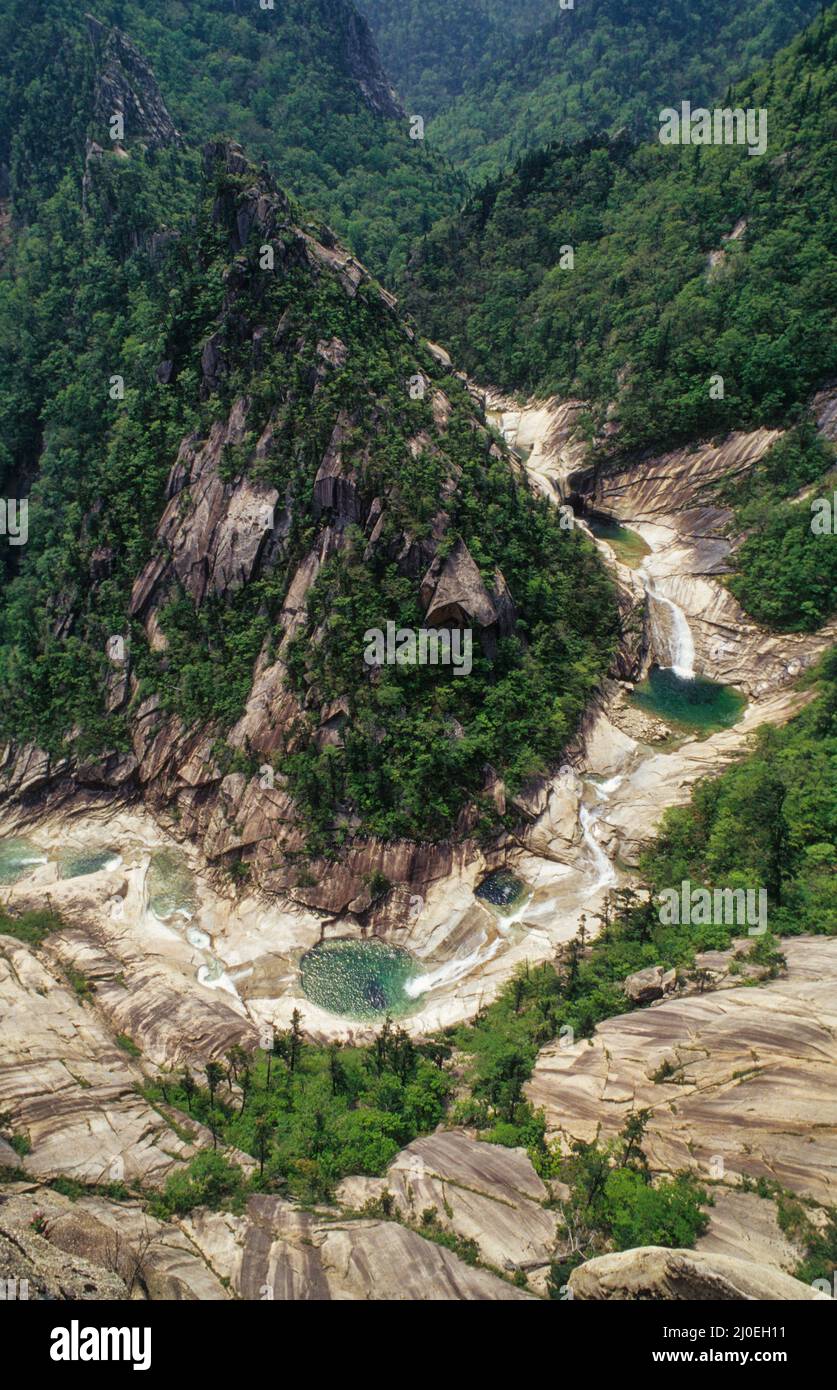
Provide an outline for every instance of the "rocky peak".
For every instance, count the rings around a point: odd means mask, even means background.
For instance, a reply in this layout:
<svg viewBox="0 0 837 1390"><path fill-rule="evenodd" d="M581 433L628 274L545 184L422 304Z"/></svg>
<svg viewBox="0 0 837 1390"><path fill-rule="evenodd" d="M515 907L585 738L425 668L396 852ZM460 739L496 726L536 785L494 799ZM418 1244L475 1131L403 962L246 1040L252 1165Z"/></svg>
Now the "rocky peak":
<svg viewBox="0 0 837 1390"><path fill-rule="evenodd" d="M368 106L379 115L392 118L402 118L405 113L384 71L375 41L366 19L352 6L346 4L344 34L343 57L346 68L357 84Z"/></svg>
<svg viewBox="0 0 837 1390"><path fill-rule="evenodd" d="M139 139L152 146L166 146L183 142L168 112L152 69L137 47L118 28L106 26L89 14L84 17L96 60L93 119L96 131L107 129L112 118L117 115L123 116L126 140Z"/></svg>

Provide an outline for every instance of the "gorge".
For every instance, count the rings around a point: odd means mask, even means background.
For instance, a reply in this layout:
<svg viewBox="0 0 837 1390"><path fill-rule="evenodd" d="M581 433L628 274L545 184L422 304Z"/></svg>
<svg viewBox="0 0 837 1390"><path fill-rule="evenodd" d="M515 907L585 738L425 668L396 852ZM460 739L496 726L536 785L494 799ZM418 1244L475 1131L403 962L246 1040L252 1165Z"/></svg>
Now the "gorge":
<svg viewBox="0 0 837 1390"><path fill-rule="evenodd" d="M98 2L0 0L0 772L0 1289L25 1282L35 1302L512 1301L825 1301L837 1256L837 916L837 550L810 503L833 492L837 430L828 169L837 8L765 0L736 15L675 0L643 16L620 0L584 0L557 20L538 0L469 0L454 17L414 0L350 0ZM769 115L769 149L661 146L653 112L687 95ZM223 1322L183 1346L235 1340Z"/></svg>

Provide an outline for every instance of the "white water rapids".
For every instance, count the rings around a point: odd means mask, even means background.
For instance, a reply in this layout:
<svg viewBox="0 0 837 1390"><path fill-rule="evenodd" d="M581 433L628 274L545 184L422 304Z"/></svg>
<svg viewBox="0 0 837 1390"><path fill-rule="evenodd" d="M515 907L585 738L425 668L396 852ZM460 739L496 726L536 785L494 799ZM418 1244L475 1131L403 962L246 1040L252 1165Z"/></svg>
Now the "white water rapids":
<svg viewBox="0 0 837 1390"><path fill-rule="evenodd" d="M417 998L433 989L452 984L469 975L475 968L484 964L495 956L503 944L503 940L512 926L526 914L532 899L532 893L528 893L512 913L498 916L498 935L489 942L486 933L478 945L465 956L454 957L431 971L413 978L405 984L405 993L412 998Z"/></svg>
<svg viewBox="0 0 837 1390"><path fill-rule="evenodd" d="M588 848L595 874L584 895L591 898L603 888L613 886L618 880L616 869L599 842L596 828L605 808L607 800L623 779L621 775L615 777L604 783L587 783L597 792L597 801L591 806L581 804L579 808L579 821L583 834L583 842Z"/></svg>
<svg viewBox="0 0 837 1390"><path fill-rule="evenodd" d="M578 813L578 820L582 835L582 855L578 866L585 881L577 891L579 907L619 883L619 872L601 842L600 835L609 800L625 778L625 773L601 782L585 778ZM695 644L685 612L672 600L657 591L655 581L643 566L637 572L647 597L649 634L656 661L664 669L670 669L683 680L693 680L695 676ZM555 902L539 903L534 912L529 906L531 893L510 917L501 920L499 935L491 938L487 935L467 954L456 957L408 982L405 992L413 998L457 984L485 966L503 946L503 938L515 920L555 911Z"/></svg>

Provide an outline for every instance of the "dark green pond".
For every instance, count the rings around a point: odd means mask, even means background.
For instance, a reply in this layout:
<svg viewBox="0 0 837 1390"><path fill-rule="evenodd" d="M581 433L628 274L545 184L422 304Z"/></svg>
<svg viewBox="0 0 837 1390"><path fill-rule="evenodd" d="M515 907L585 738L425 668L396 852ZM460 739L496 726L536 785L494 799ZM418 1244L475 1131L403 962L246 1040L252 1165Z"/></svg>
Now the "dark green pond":
<svg viewBox="0 0 837 1390"><path fill-rule="evenodd" d="M193 916L197 908L197 901L192 873L180 855L170 850L159 850L152 855L147 876L148 905L155 916L164 921L177 914L187 918Z"/></svg>
<svg viewBox="0 0 837 1390"><path fill-rule="evenodd" d="M699 676L690 680L684 679L668 668L652 667L646 680L637 685L631 697L632 702L640 708L672 724L691 731L709 732L734 725L740 717L746 704L746 699L733 688Z"/></svg>
<svg viewBox="0 0 837 1390"><path fill-rule="evenodd" d="M101 871L120 858L118 850L110 847L93 850L63 850L57 855L60 878L67 879L90 875Z"/></svg>
<svg viewBox="0 0 837 1390"><path fill-rule="evenodd" d="M21 838L13 838L0 841L0 884L12 884L30 872L39 864L47 863L47 856L29 842Z"/></svg>
<svg viewBox="0 0 837 1390"><path fill-rule="evenodd" d="M613 548L618 560L630 567L637 568L651 551L646 542L634 531L621 525L611 518L594 514L585 518L594 536L607 542Z"/></svg>
<svg viewBox="0 0 837 1390"><path fill-rule="evenodd" d="M526 885L508 870L498 870L491 874L479 884L475 891L475 896L492 906L503 909L511 908L520 902L526 893Z"/></svg>
<svg viewBox="0 0 837 1390"><path fill-rule="evenodd" d="M301 979L303 991L311 1002L330 1012L359 1020L378 1019L389 1013L395 1016L404 1015L416 1006L416 1000L407 994L407 983L421 974L419 964L408 951L378 940L359 941L337 940L320 943L305 954L301 962Z"/></svg>

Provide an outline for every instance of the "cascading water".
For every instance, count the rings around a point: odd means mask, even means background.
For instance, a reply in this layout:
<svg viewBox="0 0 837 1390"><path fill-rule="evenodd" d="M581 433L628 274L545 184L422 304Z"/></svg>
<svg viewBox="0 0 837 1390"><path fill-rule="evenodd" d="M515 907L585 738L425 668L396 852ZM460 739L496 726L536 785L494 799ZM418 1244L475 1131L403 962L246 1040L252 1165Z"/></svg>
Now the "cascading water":
<svg viewBox="0 0 837 1390"><path fill-rule="evenodd" d="M612 886L619 880L615 867L598 840L596 827L603 813L607 800L623 779L620 775L603 784L592 784L597 796L597 802L591 806L582 803L579 808L579 822L582 829L583 839L592 860L595 876L586 891L585 896L592 896L603 888Z"/></svg>
<svg viewBox="0 0 837 1390"><path fill-rule="evenodd" d="M435 988L452 984L472 973L477 967L483 965L496 954L502 943L502 937L496 937L486 948L487 936L484 934L478 946L466 956L455 958L424 974L416 976L405 984L405 992L409 998L417 998Z"/></svg>
<svg viewBox="0 0 837 1390"><path fill-rule="evenodd" d="M533 895L525 891L525 886L519 883L519 891L516 895L516 904L510 912L504 914L495 908L495 913L499 935L492 937L483 932L477 947L464 956L457 956L427 973L415 977L406 983L405 990L409 997L417 998L433 989L450 985L469 975L492 959L500 950L514 925L521 920L529 908Z"/></svg>
<svg viewBox="0 0 837 1390"><path fill-rule="evenodd" d="M643 681L635 687L630 702L664 721L669 729L710 733L714 729L730 727L737 721L746 703L744 697L732 688L717 683L695 672L695 646L689 623L683 610L669 598L658 592L646 569L642 567L638 572L647 597L650 644L655 660Z"/></svg>
<svg viewBox="0 0 837 1390"><path fill-rule="evenodd" d="M670 669L683 680L694 680L695 647L691 631L683 610L670 599L657 592L653 581L643 567L639 572L649 604L649 620L654 649L661 667Z"/></svg>
<svg viewBox="0 0 837 1390"><path fill-rule="evenodd" d="M28 841L20 838L0 840L0 884L5 885L14 883L27 875L31 868L48 862L48 856L42 853Z"/></svg>

